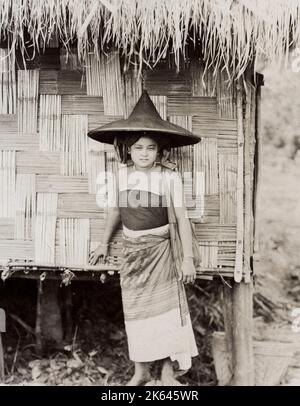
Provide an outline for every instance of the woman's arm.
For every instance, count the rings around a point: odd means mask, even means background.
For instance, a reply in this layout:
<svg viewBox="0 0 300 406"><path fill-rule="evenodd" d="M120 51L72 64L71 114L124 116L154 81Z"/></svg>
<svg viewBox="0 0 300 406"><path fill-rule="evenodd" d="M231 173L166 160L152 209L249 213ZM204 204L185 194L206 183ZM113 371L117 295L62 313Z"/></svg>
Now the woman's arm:
<svg viewBox="0 0 300 406"><path fill-rule="evenodd" d="M108 246L109 242L121 220L120 215L120 211L118 207L109 208L104 232L102 242L95 250L90 253L89 263L94 266L98 261L101 256L105 260L107 256L108 252Z"/></svg>
<svg viewBox="0 0 300 406"><path fill-rule="evenodd" d="M170 192L172 201L181 204L174 204L174 209L177 222L180 239L182 244L183 254L183 259L180 278L184 283L194 282L196 275L196 270L194 264L193 253L193 249L192 232L190 222L187 216L187 212L185 207L184 200L183 185L180 177L176 174L176 180L170 188ZM181 196L181 199L177 199Z"/></svg>
<svg viewBox="0 0 300 406"><path fill-rule="evenodd" d="M175 207L175 213L177 221L179 232L183 250L183 257L193 257L192 240L192 234L190 222L186 216L186 209L181 207Z"/></svg>

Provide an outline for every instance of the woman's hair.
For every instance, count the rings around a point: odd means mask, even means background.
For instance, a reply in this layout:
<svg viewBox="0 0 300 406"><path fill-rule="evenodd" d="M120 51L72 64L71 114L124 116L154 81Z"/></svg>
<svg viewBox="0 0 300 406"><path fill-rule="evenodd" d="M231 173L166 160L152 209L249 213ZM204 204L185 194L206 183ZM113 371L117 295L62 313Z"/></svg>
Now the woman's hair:
<svg viewBox="0 0 300 406"><path fill-rule="evenodd" d="M160 160L168 160L170 153L170 143L164 138L162 138L158 135L149 135L146 133L135 134L127 135L123 137L119 136L116 136L114 142L114 146L117 156L118 160L122 163L127 164L131 157L128 149L134 144L142 137L147 137L153 139L157 143L158 147L158 152Z"/></svg>

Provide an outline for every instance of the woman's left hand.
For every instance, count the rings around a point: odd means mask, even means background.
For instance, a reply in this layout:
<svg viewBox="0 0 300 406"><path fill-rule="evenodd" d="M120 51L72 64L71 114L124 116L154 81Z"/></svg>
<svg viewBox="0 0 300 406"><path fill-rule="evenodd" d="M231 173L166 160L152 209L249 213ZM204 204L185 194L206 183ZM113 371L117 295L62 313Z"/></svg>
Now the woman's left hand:
<svg viewBox="0 0 300 406"><path fill-rule="evenodd" d="M194 283L194 282L196 278L196 270L194 264L193 258L189 257L187 257L183 259L183 260L181 268L181 273L179 279L180 280L184 283Z"/></svg>

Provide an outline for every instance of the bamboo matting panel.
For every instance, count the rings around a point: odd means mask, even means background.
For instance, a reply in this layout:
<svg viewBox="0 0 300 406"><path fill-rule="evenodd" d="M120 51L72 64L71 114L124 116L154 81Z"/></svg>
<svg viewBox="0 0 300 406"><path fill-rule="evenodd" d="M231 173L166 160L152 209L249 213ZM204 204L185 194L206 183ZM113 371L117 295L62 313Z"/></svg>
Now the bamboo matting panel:
<svg viewBox="0 0 300 406"><path fill-rule="evenodd" d="M86 82L85 78L80 71L68 70L62 70L64 71L59 71L58 80L58 94L75 95L73 94L80 95L86 95L87 93Z"/></svg>
<svg viewBox="0 0 300 406"><path fill-rule="evenodd" d="M104 214L102 209L97 205L96 196L90 194L73 192L75 193L59 193L58 202L58 208L57 212L58 218L95 218L103 218Z"/></svg>
<svg viewBox="0 0 300 406"><path fill-rule="evenodd" d="M163 95L167 96L174 95L187 96L192 94L192 80L191 75L189 70L177 72L174 68L173 70L165 69L154 69L152 70L146 70L143 74L145 78L145 87L151 95Z"/></svg>
<svg viewBox="0 0 300 406"><path fill-rule="evenodd" d="M68 53L65 48L66 47L61 47L59 51L60 63L60 69L62 70L75 71L82 70L82 67L79 61L77 49L76 48L72 48Z"/></svg>
<svg viewBox="0 0 300 406"><path fill-rule="evenodd" d="M17 115L15 114L0 114L0 124L1 122L0 128L0 132L5 134L6 133L16 133L18 130L18 126Z"/></svg>
<svg viewBox="0 0 300 406"><path fill-rule="evenodd" d="M59 151L61 147L61 96L57 95L40 95L39 116L39 133L40 151Z"/></svg>
<svg viewBox="0 0 300 406"><path fill-rule="evenodd" d="M15 204L16 182L16 156L15 151L0 150L0 217L6 217L10 218L15 216Z"/></svg>
<svg viewBox="0 0 300 406"><path fill-rule="evenodd" d="M100 59L97 58L95 54L88 54L86 60L85 65L86 77L87 95L94 96L103 96L102 79L101 64Z"/></svg>
<svg viewBox="0 0 300 406"><path fill-rule="evenodd" d="M17 173L16 190L16 204L15 227L14 238L20 240L34 240L34 230L36 214L36 200L35 179L35 175L29 174L21 174Z"/></svg>
<svg viewBox="0 0 300 406"><path fill-rule="evenodd" d="M17 109L17 101L16 78L16 71L14 61L12 61L12 56L7 49L0 48L0 114L15 114Z"/></svg>
<svg viewBox="0 0 300 406"><path fill-rule="evenodd" d="M125 111L124 90L124 82L122 77L121 72L120 60L118 51L113 51L106 55L102 55L100 59L101 72L100 75L103 93L103 97L104 111L106 115L113 115L111 116L119 115L124 116Z"/></svg>
<svg viewBox="0 0 300 406"><path fill-rule="evenodd" d="M197 60L192 60L191 65L192 89L192 96L197 96L216 97L216 80L215 80L213 68L209 68L205 71L203 63Z"/></svg>
<svg viewBox="0 0 300 406"><path fill-rule="evenodd" d="M88 129L89 131L97 128L104 125L114 121L122 119L124 117L118 116L108 116L104 115L104 111L99 114L89 114L88 117ZM106 144L105 147L110 147L109 144Z"/></svg>
<svg viewBox="0 0 300 406"><path fill-rule="evenodd" d="M84 95L62 95L62 114L67 115L72 115L91 114L100 115L104 113L103 99L100 97L96 97Z"/></svg>
<svg viewBox="0 0 300 406"><path fill-rule="evenodd" d="M18 240L12 239L0 239L0 263L11 259L28 260L35 260L34 249L34 245L33 241Z"/></svg>
<svg viewBox="0 0 300 406"><path fill-rule="evenodd" d="M18 131L22 133L34 133L37 131L38 109L39 85L39 70L18 70L18 103L17 107L18 115Z"/></svg>
<svg viewBox="0 0 300 406"><path fill-rule="evenodd" d="M15 220L14 218L10 218L0 217L0 239L14 239L14 226Z"/></svg>
<svg viewBox="0 0 300 406"><path fill-rule="evenodd" d="M124 84L125 96L124 101L125 99L124 107L125 111L124 112L125 117L127 118L133 109L138 100L142 93L142 81L141 77L137 75L137 73L135 69L129 69L128 71L124 73Z"/></svg>
<svg viewBox="0 0 300 406"><path fill-rule="evenodd" d="M76 264L86 264L88 260L90 242L89 244L90 226L89 219L81 219L71 218L69 219L58 219L58 231L56 228L56 246L58 246L58 254L56 258L57 263L69 265Z"/></svg>
<svg viewBox="0 0 300 406"><path fill-rule="evenodd" d="M17 151L16 156L16 168L17 174L28 174L51 175L60 175L61 156L61 152L26 151Z"/></svg>
<svg viewBox="0 0 300 406"><path fill-rule="evenodd" d="M105 158L104 144L96 142L90 138L88 149L89 147L88 156L88 171L89 193L92 194L96 194L99 188L99 183L105 174L105 169L106 165Z"/></svg>
<svg viewBox="0 0 300 406"><path fill-rule="evenodd" d="M61 174L66 176L87 175L88 167L88 138L86 135L88 131L88 115L62 115L61 138L61 144L60 146L62 151L61 162Z"/></svg>
<svg viewBox="0 0 300 406"><path fill-rule="evenodd" d="M144 88L149 92L151 98L162 117L202 137L201 144L171 150L171 160L175 161L184 181L188 214L194 224L203 258L203 273L233 275L236 251L236 195L237 147L236 92L235 86L229 88L220 72L216 78L212 69L204 71L201 61L191 59L179 73L163 61L155 69L144 69L140 78L134 65L124 69L116 51L98 59L90 53L82 67L76 55L71 55L69 59L56 48L52 48L41 58L36 58L29 71L17 71L16 75L5 79L0 68L0 83L5 91L0 104L0 153L2 161L0 169L0 233L0 261L10 258L31 260L46 264L86 265L88 252L101 242L108 210L101 200L104 173L117 171L120 164L116 162L113 146L98 143L85 137L88 131L113 121L128 117ZM120 228L114 237L111 247L111 254L116 264L122 255L122 233ZM250 110L249 116L252 123L255 111Z"/></svg>
<svg viewBox="0 0 300 406"><path fill-rule="evenodd" d="M236 223L236 193L237 171L237 155L232 155L219 153L219 170L220 192L220 224Z"/></svg>
<svg viewBox="0 0 300 406"><path fill-rule="evenodd" d="M87 95L87 87L85 77L80 71L72 70L64 70L60 71L56 70L41 70L40 73L40 86L39 93L47 95L63 95L61 94L70 95Z"/></svg>
<svg viewBox="0 0 300 406"><path fill-rule="evenodd" d="M37 134L17 134L19 133L4 134L0 133L0 150L3 151L7 150L22 151L38 151L39 147L39 138Z"/></svg>
<svg viewBox="0 0 300 406"><path fill-rule="evenodd" d="M57 193L37 193L37 212L35 224L35 262L43 264L55 264L55 237L56 231L57 209L57 203L58 197Z"/></svg>
<svg viewBox="0 0 300 406"><path fill-rule="evenodd" d="M41 71L40 72L39 93L41 95L55 95L59 94L58 89L59 85L59 81L58 79L59 75L59 71L57 70L43 70Z"/></svg>
<svg viewBox="0 0 300 406"><path fill-rule="evenodd" d="M39 192L62 193L88 193L88 181L87 177L83 176L66 176L60 175L62 176L56 175L36 175L36 189L37 193Z"/></svg>
<svg viewBox="0 0 300 406"><path fill-rule="evenodd" d="M29 56L26 61L26 65L27 69L32 70L52 70L57 69L58 71L61 67L60 60L60 48L56 47L49 47L45 48L44 52L41 54L36 53L35 56Z"/></svg>

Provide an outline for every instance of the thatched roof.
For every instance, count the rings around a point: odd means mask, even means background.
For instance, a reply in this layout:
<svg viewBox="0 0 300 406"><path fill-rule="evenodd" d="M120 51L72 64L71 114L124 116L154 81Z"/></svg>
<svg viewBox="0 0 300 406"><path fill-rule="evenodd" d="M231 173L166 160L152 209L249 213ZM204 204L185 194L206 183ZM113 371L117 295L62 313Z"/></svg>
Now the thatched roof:
<svg viewBox="0 0 300 406"><path fill-rule="evenodd" d="M216 66L224 65L235 76L243 72L256 53L261 53L268 59L281 61L286 56L290 47L299 41L300 27L300 0L0 0L0 26L2 39L8 35L10 48L18 45L23 50L25 46L24 27L27 29L34 48L38 50L41 45L45 45L51 36L56 33L63 44L68 47L72 41L76 40L79 57L84 60L87 52L101 50L108 44L113 44L123 52L129 60L149 62L156 62L164 55L167 47L174 53L176 64L179 65L179 55L184 53L187 41L192 41L202 49L203 56L207 63Z"/></svg>

